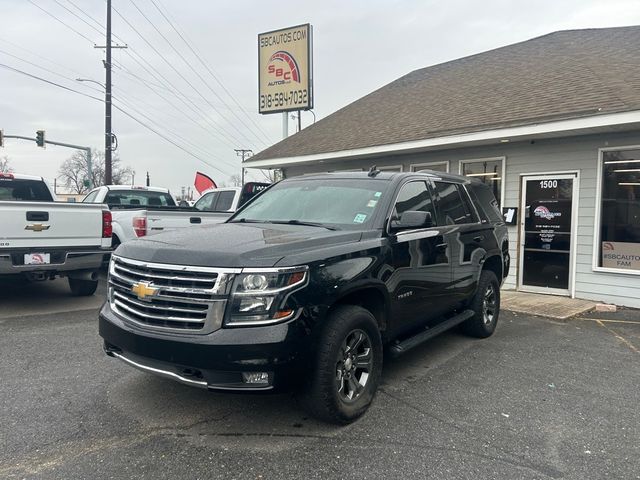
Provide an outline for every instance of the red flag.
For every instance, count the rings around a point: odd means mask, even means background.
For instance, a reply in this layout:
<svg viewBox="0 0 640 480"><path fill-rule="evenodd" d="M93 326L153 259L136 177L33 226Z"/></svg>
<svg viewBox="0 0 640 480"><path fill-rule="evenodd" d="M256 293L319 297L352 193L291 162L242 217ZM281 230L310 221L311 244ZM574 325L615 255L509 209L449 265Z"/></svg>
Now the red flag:
<svg viewBox="0 0 640 480"><path fill-rule="evenodd" d="M208 176L200 172L196 172L195 180L194 181L194 185L197 191L201 194L206 190L212 188L217 188L216 183Z"/></svg>

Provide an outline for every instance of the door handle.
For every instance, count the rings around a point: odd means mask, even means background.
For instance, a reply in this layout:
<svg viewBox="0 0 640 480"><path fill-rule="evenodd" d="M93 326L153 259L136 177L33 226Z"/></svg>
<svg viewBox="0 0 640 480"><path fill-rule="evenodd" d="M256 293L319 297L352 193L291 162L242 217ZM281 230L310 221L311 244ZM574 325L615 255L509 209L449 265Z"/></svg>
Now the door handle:
<svg viewBox="0 0 640 480"><path fill-rule="evenodd" d="M27 211L26 214L26 220L29 221L49 221L49 213L45 211Z"/></svg>
<svg viewBox="0 0 640 480"><path fill-rule="evenodd" d="M442 251L442 250L446 250L448 245L447 243L441 243L436 245L436 249Z"/></svg>
<svg viewBox="0 0 640 480"><path fill-rule="evenodd" d="M190 217L190 223L195 224L201 224L202 222L201 218L199 217Z"/></svg>
<svg viewBox="0 0 640 480"><path fill-rule="evenodd" d="M476 236L472 239L476 242L480 242L484 240L484 235L479 235L477 236Z"/></svg>

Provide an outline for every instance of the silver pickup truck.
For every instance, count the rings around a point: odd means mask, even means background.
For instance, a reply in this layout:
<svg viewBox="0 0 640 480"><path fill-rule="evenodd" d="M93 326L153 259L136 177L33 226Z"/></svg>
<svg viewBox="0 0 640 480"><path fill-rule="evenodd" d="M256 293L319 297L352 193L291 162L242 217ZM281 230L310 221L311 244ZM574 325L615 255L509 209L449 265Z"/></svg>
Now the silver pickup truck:
<svg viewBox="0 0 640 480"><path fill-rule="evenodd" d="M175 200L168 189L158 187L111 185L98 187L88 193L82 203L103 203L108 205L112 213L113 221L113 237L112 244L114 248L127 241L163 232L195 226L221 223L227 220L238 207L266 188L269 184L260 184L253 182L241 187L215 189L207 190L193 207L178 207Z"/></svg>
<svg viewBox="0 0 640 480"><path fill-rule="evenodd" d="M111 214L106 205L98 204L82 204L55 202L56 197L42 177L7 173L0 173L0 277L21 276L33 281L45 280L60 276L67 276L71 292L76 295L93 295L98 283L98 272L104 258L111 251Z"/></svg>

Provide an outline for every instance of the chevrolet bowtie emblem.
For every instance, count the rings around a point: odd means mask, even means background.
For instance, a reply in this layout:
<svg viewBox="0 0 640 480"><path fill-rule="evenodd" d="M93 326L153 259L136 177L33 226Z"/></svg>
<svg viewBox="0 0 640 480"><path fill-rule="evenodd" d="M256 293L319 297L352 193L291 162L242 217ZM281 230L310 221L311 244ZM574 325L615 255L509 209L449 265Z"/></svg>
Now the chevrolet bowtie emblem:
<svg viewBox="0 0 640 480"><path fill-rule="evenodd" d="M48 230L50 227L50 225L36 224L33 224L25 226L25 230L29 230L37 232L39 232L44 230Z"/></svg>
<svg viewBox="0 0 640 480"><path fill-rule="evenodd" d="M159 289L151 286L149 282L140 282L134 284L131 289L132 293L136 294L139 300L144 300L148 298L148 297L152 297L156 295Z"/></svg>

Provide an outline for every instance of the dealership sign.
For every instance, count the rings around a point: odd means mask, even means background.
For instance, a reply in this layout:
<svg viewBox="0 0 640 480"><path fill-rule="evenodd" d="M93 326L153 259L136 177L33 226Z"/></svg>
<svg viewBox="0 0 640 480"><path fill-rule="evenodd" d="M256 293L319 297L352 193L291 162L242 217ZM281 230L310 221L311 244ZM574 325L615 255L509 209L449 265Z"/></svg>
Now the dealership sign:
<svg viewBox="0 0 640 480"><path fill-rule="evenodd" d="M258 35L259 98L259 113L265 114L298 110L307 110L313 108L312 76L312 28L310 24L307 24L265 33Z"/></svg>
<svg viewBox="0 0 640 480"><path fill-rule="evenodd" d="M640 243L618 242L602 242L602 266L608 268L614 268L636 270L640 270Z"/></svg>

